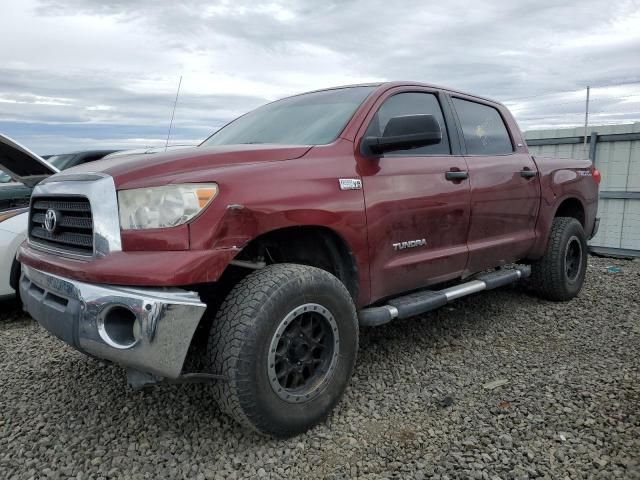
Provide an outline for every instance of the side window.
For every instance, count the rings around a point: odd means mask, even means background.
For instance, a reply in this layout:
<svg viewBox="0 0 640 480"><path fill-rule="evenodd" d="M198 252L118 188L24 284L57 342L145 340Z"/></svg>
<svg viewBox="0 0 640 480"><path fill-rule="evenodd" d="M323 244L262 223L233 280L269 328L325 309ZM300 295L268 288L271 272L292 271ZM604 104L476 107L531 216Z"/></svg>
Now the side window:
<svg viewBox="0 0 640 480"><path fill-rule="evenodd" d="M468 154L483 155L508 154L513 152L513 146L509 136L508 131L500 114L495 108L485 105L457 98L453 98L453 102L462 127L464 139Z"/></svg>
<svg viewBox="0 0 640 480"><path fill-rule="evenodd" d="M394 95L386 100L379 109L373 118L365 134L367 136L381 136L389 120L393 117L406 115L423 114L428 114L433 115L438 122L442 130L443 137L441 143L412 149L395 151L391 154L396 155L446 155L450 154L450 149L447 131L444 119L440 105L436 96L430 93L407 92Z"/></svg>

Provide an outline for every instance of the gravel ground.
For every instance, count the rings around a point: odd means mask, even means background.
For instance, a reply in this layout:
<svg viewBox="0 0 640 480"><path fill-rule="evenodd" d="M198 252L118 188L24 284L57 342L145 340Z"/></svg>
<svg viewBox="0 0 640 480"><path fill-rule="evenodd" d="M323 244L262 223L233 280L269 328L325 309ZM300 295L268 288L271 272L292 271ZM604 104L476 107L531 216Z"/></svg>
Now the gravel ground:
<svg viewBox="0 0 640 480"><path fill-rule="evenodd" d="M330 419L309 433L288 441L269 440L244 430L219 412L206 385L163 385L141 393L128 389L122 369L82 356L47 334L11 304L0 304L0 479L25 478L382 478L640 478L640 262L591 258L586 287L578 299L561 305L538 300L519 288L508 288L463 299L427 316L362 331L360 359L350 388ZM620 266L621 272L607 272L609 265Z"/></svg>

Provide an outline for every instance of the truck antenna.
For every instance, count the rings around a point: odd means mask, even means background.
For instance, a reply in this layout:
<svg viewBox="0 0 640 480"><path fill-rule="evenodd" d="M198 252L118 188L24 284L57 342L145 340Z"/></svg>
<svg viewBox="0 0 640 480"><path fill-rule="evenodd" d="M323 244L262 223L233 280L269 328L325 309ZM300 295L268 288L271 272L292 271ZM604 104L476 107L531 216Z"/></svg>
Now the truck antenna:
<svg viewBox="0 0 640 480"><path fill-rule="evenodd" d="M179 81L173 108L170 123L165 146L165 151L167 151L168 146L170 138L172 127L173 122L179 94L182 80L182 76L181 74Z"/></svg>

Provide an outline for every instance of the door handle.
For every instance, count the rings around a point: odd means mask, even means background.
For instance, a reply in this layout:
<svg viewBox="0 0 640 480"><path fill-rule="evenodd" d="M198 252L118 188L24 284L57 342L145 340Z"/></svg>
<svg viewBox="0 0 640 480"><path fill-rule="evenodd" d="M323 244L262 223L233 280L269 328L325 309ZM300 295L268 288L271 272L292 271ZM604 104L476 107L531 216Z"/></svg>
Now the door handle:
<svg viewBox="0 0 640 480"><path fill-rule="evenodd" d="M447 171L445 174L446 179L450 181L458 181L466 179L469 177L468 171L461 171L457 170L459 171Z"/></svg>
<svg viewBox="0 0 640 480"><path fill-rule="evenodd" d="M520 173L521 177L526 178L531 178L536 176L537 175L537 171L529 169L530 168L526 167L524 169L520 171Z"/></svg>

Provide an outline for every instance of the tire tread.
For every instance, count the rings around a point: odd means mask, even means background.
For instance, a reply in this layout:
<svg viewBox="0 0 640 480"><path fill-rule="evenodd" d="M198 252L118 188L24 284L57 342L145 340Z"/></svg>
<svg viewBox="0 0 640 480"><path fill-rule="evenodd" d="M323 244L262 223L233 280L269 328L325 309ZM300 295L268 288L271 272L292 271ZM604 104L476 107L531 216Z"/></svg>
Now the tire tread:
<svg viewBox="0 0 640 480"><path fill-rule="evenodd" d="M332 282L337 292L347 300L352 308L353 319L357 322L355 307L347 289L337 278L325 271L314 267L295 264L275 264L252 273L239 282L226 297L217 313L209 334L207 361L211 371L227 375L229 379L214 383L214 396L222 411L232 417L242 425L264 434L287 437L291 432L284 431L259 415L258 400L249 387L247 376L243 374L253 365L254 359L242 352L248 337L256 334L255 319L260 311L268 304L278 300L278 296L283 294L282 285L289 283L303 283L321 280Z"/></svg>
<svg viewBox="0 0 640 480"><path fill-rule="evenodd" d="M565 282L564 273L561 268L558 268L558 262L562 261L564 254L564 240L565 232L572 228L577 228L584 239L584 233L581 224L574 217L555 217L553 222L546 250L544 256L532 264L532 272L529 283L533 289L540 297L554 301L564 301L574 297L567 292Z"/></svg>

